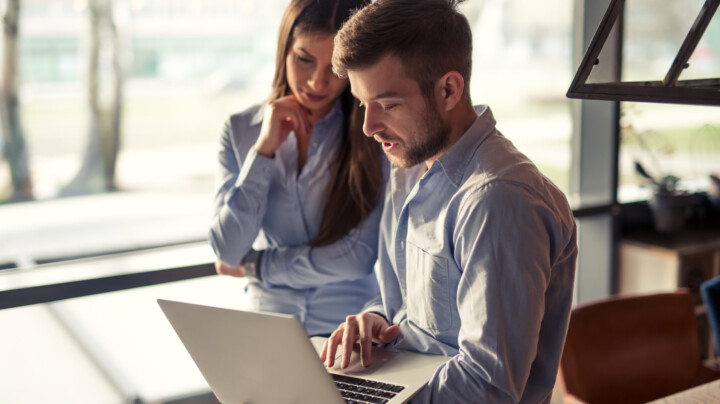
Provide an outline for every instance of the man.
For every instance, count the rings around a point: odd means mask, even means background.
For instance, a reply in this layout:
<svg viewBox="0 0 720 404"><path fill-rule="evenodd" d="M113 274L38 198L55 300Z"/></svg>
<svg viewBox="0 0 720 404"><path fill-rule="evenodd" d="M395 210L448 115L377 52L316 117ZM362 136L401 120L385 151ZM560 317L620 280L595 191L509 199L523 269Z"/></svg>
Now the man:
<svg viewBox="0 0 720 404"><path fill-rule="evenodd" d="M467 20L456 10L457 0L379 0L356 13L336 35L332 66L339 76L348 75L353 93L365 107L364 133L379 142L394 166L388 184L381 223L378 267L380 295L359 314L347 318L326 342L320 358L332 367L339 344L343 350L341 366L347 366L352 344L360 343L363 365L369 365L371 342L382 343L398 348L453 356L412 401L446 403L549 402L558 367L570 311L577 252L575 224L565 196L496 130L493 115L487 106L473 108L468 89L471 67L471 32Z"/></svg>

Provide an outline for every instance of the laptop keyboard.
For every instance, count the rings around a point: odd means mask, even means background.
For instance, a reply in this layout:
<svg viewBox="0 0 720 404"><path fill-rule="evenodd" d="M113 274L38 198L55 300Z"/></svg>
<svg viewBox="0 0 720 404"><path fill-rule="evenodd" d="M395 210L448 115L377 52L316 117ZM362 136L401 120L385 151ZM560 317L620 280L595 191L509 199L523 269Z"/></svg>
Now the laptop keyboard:
<svg viewBox="0 0 720 404"><path fill-rule="evenodd" d="M405 388L403 386L390 384L364 379L341 375L331 374L342 396L348 404L363 403L386 403Z"/></svg>

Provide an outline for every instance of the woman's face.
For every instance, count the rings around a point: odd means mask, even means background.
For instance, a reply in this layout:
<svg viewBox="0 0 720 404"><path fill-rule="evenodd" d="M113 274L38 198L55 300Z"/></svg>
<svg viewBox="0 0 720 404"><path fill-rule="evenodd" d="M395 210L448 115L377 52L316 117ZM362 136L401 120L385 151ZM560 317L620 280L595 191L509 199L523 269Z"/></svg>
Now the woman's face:
<svg viewBox="0 0 720 404"><path fill-rule="evenodd" d="M287 80L291 90L300 103L311 111L313 121L320 119L329 112L337 98L348 85L348 80L337 77L332 71L331 61L332 57L334 35L328 34L307 34L293 37L286 57L286 68Z"/></svg>

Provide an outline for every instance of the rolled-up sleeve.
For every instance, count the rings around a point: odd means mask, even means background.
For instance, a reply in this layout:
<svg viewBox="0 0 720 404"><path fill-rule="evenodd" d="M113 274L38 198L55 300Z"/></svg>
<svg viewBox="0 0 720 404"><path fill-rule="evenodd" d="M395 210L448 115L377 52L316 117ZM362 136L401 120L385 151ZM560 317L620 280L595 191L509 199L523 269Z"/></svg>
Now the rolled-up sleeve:
<svg viewBox="0 0 720 404"><path fill-rule="evenodd" d="M379 203L368 217L359 225L337 241L329 245L316 247L304 246L271 248L266 250L262 257L261 268L263 281L269 285L284 286L299 289L310 288L336 282L349 281L365 278L372 272L377 256L378 228L382 207Z"/></svg>

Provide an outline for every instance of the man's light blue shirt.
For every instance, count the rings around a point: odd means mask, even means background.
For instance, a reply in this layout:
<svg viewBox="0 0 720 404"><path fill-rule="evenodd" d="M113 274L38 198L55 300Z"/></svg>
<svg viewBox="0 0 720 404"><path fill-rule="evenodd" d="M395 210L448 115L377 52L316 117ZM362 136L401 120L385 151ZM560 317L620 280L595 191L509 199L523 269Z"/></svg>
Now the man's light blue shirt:
<svg viewBox="0 0 720 404"><path fill-rule="evenodd" d="M264 107L257 106L231 117L225 126L221 137L219 185L215 200L215 211L210 232L210 240L217 257L229 265L239 265L252 246L264 250L260 264L262 281L250 280L247 291L251 309L296 315L304 324L309 334L330 334L350 314L358 313L367 301L377 294L377 283L372 272L377 253L378 227L382 207L380 203L368 218L344 237L329 246L311 247L307 245L318 233L324 207L325 192L331 176L332 166L341 136L343 117L338 101L329 114L314 125L310 140L306 163L298 175L298 148L296 136L292 132L276 151L273 159L256 153L253 147L262 126Z"/></svg>
<svg viewBox="0 0 720 404"><path fill-rule="evenodd" d="M365 310L383 313L391 322L401 327L401 334L391 345L400 348L453 356L451 360L441 367L413 402L460 403L481 402L491 403L508 402L544 403L550 400L565 337L571 304L577 252L575 223L565 195L537 170L535 166L495 129L495 121L488 107L477 107L478 117L466 133L425 171L425 163L406 169L392 168L381 221L378 268L381 295L366 306Z"/></svg>

